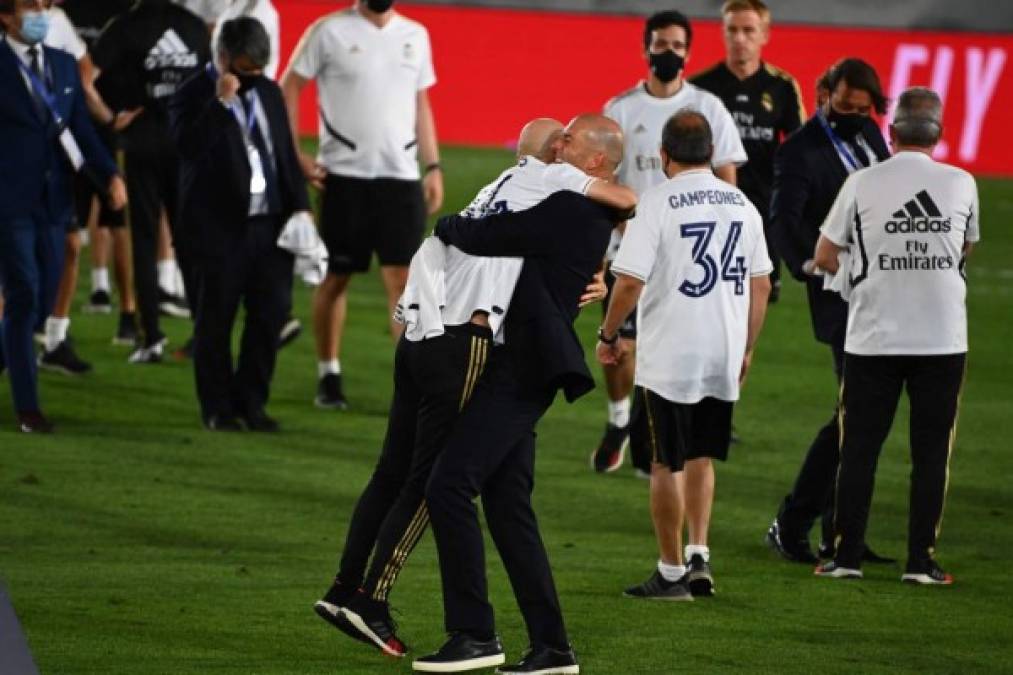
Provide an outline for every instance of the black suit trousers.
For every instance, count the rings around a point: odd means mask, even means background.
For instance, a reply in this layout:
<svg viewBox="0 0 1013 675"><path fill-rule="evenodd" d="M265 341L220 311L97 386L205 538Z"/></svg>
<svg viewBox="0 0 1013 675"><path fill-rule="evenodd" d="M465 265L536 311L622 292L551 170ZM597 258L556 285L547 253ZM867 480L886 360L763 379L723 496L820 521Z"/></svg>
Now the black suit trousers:
<svg viewBox="0 0 1013 675"><path fill-rule="evenodd" d="M492 336L489 328L469 323L448 327L442 336L414 342L402 337L396 347L394 369L394 390L383 447L375 469L353 512L337 576L341 583L353 588L360 587L374 599L385 602L412 551L426 530L430 519L424 501L425 488L433 466L462 408L466 405L483 371L491 346Z"/></svg>
<svg viewBox="0 0 1013 675"><path fill-rule="evenodd" d="M531 503L531 495L534 485L535 425L552 403L555 390L533 389L518 384L510 355L495 350L486 374L460 418L434 468L427 487L426 497L438 550L443 587L446 628L448 632L463 632L485 640L495 632L493 611L488 599L483 540L474 499L481 494L488 527L505 567L527 628L531 645L565 648L568 642L550 566Z"/></svg>
<svg viewBox="0 0 1013 675"><path fill-rule="evenodd" d="M267 404L278 348L278 334L291 309L293 274L293 256L276 245L279 221L272 217L255 217L248 220L236 233L229 255L223 258L195 259L199 289L194 338L194 363L197 391L203 417L246 414L262 409ZM245 318L240 344L238 363L234 368L231 345L233 327L240 303L245 307Z"/></svg>
<svg viewBox="0 0 1013 675"><path fill-rule="evenodd" d="M960 392L965 370L966 354L961 354L918 356L872 356L846 355L842 394L843 432L837 502L836 524L839 541L836 560L842 567L859 568L865 547L864 541L879 454L891 428L901 392L906 387L910 402L911 487L909 508L908 563L922 563L932 557L941 521Z"/></svg>

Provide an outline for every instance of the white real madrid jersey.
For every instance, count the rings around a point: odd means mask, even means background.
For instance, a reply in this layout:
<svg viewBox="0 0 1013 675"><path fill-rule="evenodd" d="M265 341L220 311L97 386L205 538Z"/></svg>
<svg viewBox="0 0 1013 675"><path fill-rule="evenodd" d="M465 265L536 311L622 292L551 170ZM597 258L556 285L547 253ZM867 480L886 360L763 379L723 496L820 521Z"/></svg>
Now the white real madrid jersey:
<svg viewBox="0 0 1013 675"><path fill-rule="evenodd" d="M714 143L712 166L717 167L729 164L742 165L748 158L734 120L718 97L686 81L677 93L670 98L657 98L647 91L645 82L641 81L634 87L609 101L604 108L604 114L614 120L621 126L624 136L624 158L618 172L619 181L631 188L639 195L666 180L661 164L660 148L663 127L672 115L686 107L704 115L711 127ZM611 258L619 240L615 237L609 253Z"/></svg>
<svg viewBox="0 0 1013 675"><path fill-rule="evenodd" d="M739 396L738 379L747 342L751 277L769 274L773 270L765 245L761 215L740 190L715 177L709 169L698 169L681 173L643 193L636 216L629 223L611 270L646 282L638 306L638 331L635 382L672 402L693 404L708 396L734 402Z"/></svg>
<svg viewBox="0 0 1013 675"><path fill-rule="evenodd" d="M407 324L406 338L415 341L443 334L444 326L465 324L477 310L489 313L489 321L496 343L504 342L502 326L524 260L520 258L471 256L452 246L444 246L436 237L429 237L411 262L406 290L398 304L398 318ZM480 191L462 215L473 218L499 213L521 211L533 207L558 190L569 190L585 195L595 180L570 164L560 163L547 165L533 157L526 156Z"/></svg>
<svg viewBox="0 0 1013 675"><path fill-rule="evenodd" d="M418 179L416 124L418 92L429 88L435 83L428 32L421 24L397 14L381 29L352 8L323 17L308 29L293 55L290 68L303 78L316 80L318 88L320 149L318 161L331 173L358 178Z"/></svg>
<svg viewBox="0 0 1013 675"><path fill-rule="evenodd" d="M922 152L901 152L881 164L854 173L846 180L820 231L834 244L851 250L851 288L845 350L856 355L922 355L962 353L967 351L966 283L963 271L963 245L979 240L978 194L973 176L961 169L937 162Z"/></svg>

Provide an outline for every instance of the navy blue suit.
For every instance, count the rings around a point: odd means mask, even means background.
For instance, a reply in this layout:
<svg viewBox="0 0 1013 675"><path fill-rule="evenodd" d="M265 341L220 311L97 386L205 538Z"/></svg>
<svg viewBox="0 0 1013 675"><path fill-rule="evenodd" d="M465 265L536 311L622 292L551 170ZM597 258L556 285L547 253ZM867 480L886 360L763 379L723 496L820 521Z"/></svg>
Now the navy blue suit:
<svg viewBox="0 0 1013 675"><path fill-rule="evenodd" d="M72 183L73 169L59 143L60 130L47 108L42 115L26 85L15 53L5 38L0 40L0 129L0 256L0 278L5 300L4 316L0 326L0 362L7 362L15 408L19 413L39 410L32 332L39 319L50 314L61 274L65 230L73 215ZM72 56L63 51L42 47L45 74L58 114L73 135L86 159L86 168L105 185L117 171L116 166L95 132L86 109L77 64Z"/></svg>

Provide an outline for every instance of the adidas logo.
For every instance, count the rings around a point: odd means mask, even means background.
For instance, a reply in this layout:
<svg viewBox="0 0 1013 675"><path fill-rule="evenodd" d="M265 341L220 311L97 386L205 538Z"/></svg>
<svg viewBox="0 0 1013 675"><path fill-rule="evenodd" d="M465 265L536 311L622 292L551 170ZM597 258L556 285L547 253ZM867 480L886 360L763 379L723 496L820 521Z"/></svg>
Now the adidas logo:
<svg viewBox="0 0 1013 675"><path fill-rule="evenodd" d="M944 219L938 207L925 189L916 194L914 198L905 203L903 207L892 214L893 219L888 221L885 226L886 233L946 233L951 231L951 222L949 218Z"/></svg>
<svg viewBox="0 0 1013 675"><path fill-rule="evenodd" d="M634 133L644 133L648 130L647 129L642 123L636 126L634 130Z"/></svg>
<svg viewBox="0 0 1013 675"><path fill-rule="evenodd" d="M153 48L149 52L144 63L146 70L154 70L166 68L195 68L198 64L198 56L186 45L175 31L171 28L166 30Z"/></svg>

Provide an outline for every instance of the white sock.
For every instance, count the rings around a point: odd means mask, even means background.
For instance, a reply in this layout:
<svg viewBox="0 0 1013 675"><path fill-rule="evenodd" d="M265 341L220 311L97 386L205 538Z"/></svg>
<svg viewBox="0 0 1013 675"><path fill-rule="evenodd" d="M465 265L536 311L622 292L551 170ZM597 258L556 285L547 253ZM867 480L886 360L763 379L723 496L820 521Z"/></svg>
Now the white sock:
<svg viewBox="0 0 1013 675"><path fill-rule="evenodd" d="M631 405L628 397L618 401L608 401L608 423L618 427L624 427L629 424L630 416L630 411Z"/></svg>
<svg viewBox="0 0 1013 675"><path fill-rule="evenodd" d="M709 562L709 547L705 545L691 544L685 546L685 557L687 561L695 554L700 554L705 562Z"/></svg>
<svg viewBox="0 0 1013 675"><path fill-rule="evenodd" d="M161 288L168 292L173 292L175 288L176 262L172 259L158 261L157 268L158 283Z"/></svg>
<svg viewBox="0 0 1013 675"><path fill-rule="evenodd" d="M69 317L60 317L49 316L45 323L45 348L47 352L53 352L66 338L70 323Z"/></svg>
<svg viewBox="0 0 1013 675"><path fill-rule="evenodd" d="M665 563L659 559L657 566L659 572L664 579L669 582L674 582L680 579L685 575L686 571L685 565L673 565Z"/></svg>
<svg viewBox="0 0 1013 675"><path fill-rule="evenodd" d="M185 298L186 294L185 286L182 273L177 264L175 267L172 287L175 295Z"/></svg>
<svg viewBox="0 0 1013 675"><path fill-rule="evenodd" d="M318 378L321 378L328 374L341 374L341 369L339 359L331 359L333 360L321 361L318 362Z"/></svg>
<svg viewBox="0 0 1013 675"><path fill-rule="evenodd" d="M93 292L100 291L104 291L108 293L110 290L110 283L109 279L108 268L104 267L96 267L91 270L91 283Z"/></svg>

